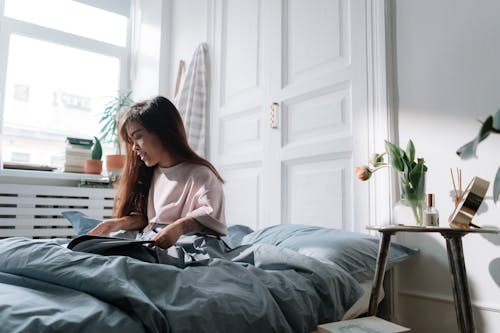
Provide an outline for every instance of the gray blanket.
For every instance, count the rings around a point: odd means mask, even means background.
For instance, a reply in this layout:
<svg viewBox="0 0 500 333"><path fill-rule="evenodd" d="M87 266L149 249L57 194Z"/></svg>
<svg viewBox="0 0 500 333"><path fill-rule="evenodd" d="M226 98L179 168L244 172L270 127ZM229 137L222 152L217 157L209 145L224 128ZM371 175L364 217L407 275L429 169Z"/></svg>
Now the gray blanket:
<svg viewBox="0 0 500 333"><path fill-rule="evenodd" d="M124 256L106 256L72 251L50 241L11 238L0 240L0 332L117 332L121 333L156 332L310 332L320 323L339 320L347 309L358 299L362 292L358 282L337 265L323 263L290 250L282 249L269 245L252 245L221 252L220 241L199 241L191 247L193 251L210 259L181 268L171 265L148 263Z"/></svg>

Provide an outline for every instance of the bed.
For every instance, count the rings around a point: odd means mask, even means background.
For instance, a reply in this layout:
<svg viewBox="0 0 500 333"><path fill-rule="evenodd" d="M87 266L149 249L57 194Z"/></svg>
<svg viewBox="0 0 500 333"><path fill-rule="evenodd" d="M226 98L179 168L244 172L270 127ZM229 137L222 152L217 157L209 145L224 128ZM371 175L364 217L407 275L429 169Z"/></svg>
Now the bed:
<svg viewBox="0 0 500 333"><path fill-rule="evenodd" d="M179 245L190 259L184 267L146 262L125 256L107 256L70 250L61 245L62 240L37 240L19 237L8 238L0 241L0 332L143 332L312 332L318 324L342 319L364 293L360 282L369 276L375 264L378 239L369 235L303 225L279 225L255 231L243 226L232 225L226 238L194 237ZM413 255L415 251L397 244L391 244L389 263L396 263ZM76 215L71 218L76 228L85 224L86 216Z"/></svg>

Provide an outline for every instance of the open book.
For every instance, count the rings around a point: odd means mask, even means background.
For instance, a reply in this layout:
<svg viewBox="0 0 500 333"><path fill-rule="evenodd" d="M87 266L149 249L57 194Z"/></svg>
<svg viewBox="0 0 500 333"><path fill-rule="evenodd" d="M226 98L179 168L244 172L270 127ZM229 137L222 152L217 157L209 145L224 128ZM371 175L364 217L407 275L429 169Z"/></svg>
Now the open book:
<svg viewBox="0 0 500 333"><path fill-rule="evenodd" d="M370 317L358 318L350 320L342 321L335 322L321 325L318 326L318 332L323 333L393 333L406 332L410 330L405 327L389 322L377 317L372 316Z"/></svg>

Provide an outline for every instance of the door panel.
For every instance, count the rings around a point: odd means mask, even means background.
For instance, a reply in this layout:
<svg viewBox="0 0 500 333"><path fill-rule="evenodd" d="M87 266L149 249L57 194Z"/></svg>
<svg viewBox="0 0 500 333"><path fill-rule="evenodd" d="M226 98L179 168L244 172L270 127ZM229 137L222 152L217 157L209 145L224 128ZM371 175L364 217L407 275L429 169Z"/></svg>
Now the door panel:
<svg viewBox="0 0 500 333"><path fill-rule="evenodd" d="M263 146L264 144L262 134L262 117L260 108L255 108L248 111L242 111L227 115L221 116L219 120L219 157L221 163L227 163L244 162L250 160L260 160L262 157Z"/></svg>
<svg viewBox="0 0 500 333"><path fill-rule="evenodd" d="M283 79L282 88L301 81L308 80L346 66L349 60L349 34L348 25L349 21L348 2L344 0L319 0L314 1L294 0L283 1L282 11L283 29L280 37L283 43L282 73Z"/></svg>
<svg viewBox="0 0 500 333"><path fill-rule="evenodd" d="M362 17L364 10L362 2L334 1L320 1L288 0L275 4L281 14L282 22L276 22L272 31L277 31L273 45L281 45L281 51L271 54L271 80L270 84L271 100L281 104L281 127L270 131L269 166L273 185L264 190L271 192L269 201L272 207L283 207L270 211L269 219L275 223L306 223L334 227L353 228L353 219L352 160L355 144L353 130L354 113L366 111L365 49L358 41L366 38L363 23L353 27L354 15Z"/></svg>
<svg viewBox="0 0 500 333"><path fill-rule="evenodd" d="M292 145L298 145L310 143L319 143L344 137L350 134L351 122L350 88L347 82L339 85L318 91L311 92L282 102L282 142L283 148Z"/></svg>
<svg viewBox="0 0 500 333"><path fill-rule="evenodd" d="M261 165L254 166L248 165L246 166L239 166L233 169L221 169L226 183L224 187L225 194L226 220L228 224L241 224L249 226L255 230L259 228L260 212L262 201L261 189L262 185Z"/></svg>
<svg viewBox="0 0 500 333"><path fill-rule="evenodd" d="M349 188L345 182L350 164L349 156L343 158L339 156L337 159L331 159L323 161L315 161L307 160L295 161L285 165L284 174L285 179L284 184L285 189L284 193L283 208L284 214L283 223L318 225L321 226L341 229L344 221L348 218L349 203L345 200L349 198Z"/></svg>
<svg viewBox="0 0 500 333"><path fill-rule="evenodd" d="M261 2L253 0L240 0L236 1L220 0L214 2L214 55L212 61L213 84L211 107L210 136L211 147L210 156L225 180L226 220L229 224L244 224L257 229L262 218L263 177L264 149L267 140L263 131L264 115L262 111L265 103L265 89L263 85L262 12Z"/></svg>
<svg viewBox="0 0 500 333"><path fill-rule="evenodd" d="M219 3L220 30L218 30L220 59L220 106L222 112L232 112L240 110L242 106L262 103L264 90L262 83L262 45L260 33L262 21L260 1L250 0L242 0L234 1L224 0Z"/></svg>

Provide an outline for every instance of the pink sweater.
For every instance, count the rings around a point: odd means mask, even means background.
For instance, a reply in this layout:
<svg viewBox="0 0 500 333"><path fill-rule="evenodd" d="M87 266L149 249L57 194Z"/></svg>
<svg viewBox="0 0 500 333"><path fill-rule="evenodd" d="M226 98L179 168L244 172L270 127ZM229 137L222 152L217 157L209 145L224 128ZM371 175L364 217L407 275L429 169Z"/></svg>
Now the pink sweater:
<svg viewBox="0 0 500 333"><path fill-rule="evenodd" d="M224 197L222 188L222 184L212 171L205 166L188 162L183 162L168 168L155 167L148 198L148 219L150 223L169 224L174 222L180 218L187 216L195 218L198 222L222 235L227 234L227 229L225 224L224 205Z"/></svg>

